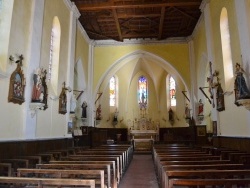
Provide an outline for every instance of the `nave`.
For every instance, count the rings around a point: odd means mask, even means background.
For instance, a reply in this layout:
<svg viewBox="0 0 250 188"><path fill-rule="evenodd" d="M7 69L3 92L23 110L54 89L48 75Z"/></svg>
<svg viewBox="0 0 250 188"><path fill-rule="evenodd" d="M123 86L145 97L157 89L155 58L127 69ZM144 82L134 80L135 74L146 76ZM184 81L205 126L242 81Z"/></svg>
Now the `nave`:
<svg viewBox="0 0 250 188"><path fill-rule="evenodd" d="M158 185L154 167L152 156L151 154L134 154L133 158L125 174L118 187L119 188L158 188Z"/></svg>

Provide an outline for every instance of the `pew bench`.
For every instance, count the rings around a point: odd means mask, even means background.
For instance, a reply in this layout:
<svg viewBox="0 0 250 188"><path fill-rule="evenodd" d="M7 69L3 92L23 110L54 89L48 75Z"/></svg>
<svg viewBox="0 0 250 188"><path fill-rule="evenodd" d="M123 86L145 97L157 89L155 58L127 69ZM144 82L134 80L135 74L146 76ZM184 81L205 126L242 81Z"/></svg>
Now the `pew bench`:
<svg viewBox="0 0 250 188"><path fill-rule="evenodd" d="M188 186L225 186L222 188L231 188L235 186L239 187L241 186L246 188L250 187L250 179L171 179L169 182L169 188L181 188L181 187L185 188Z"/></svg>
<svg viewBox="0 0 250 188"><path fill-rule="evenodd" d="M37 164L37 168L40 169L51 169L70 170L104 170L104 171L106 175L104 175L106 182L108 186L108 188L114 187L116 185L111 185L111 174L110 169L111 169L109 164Z"/></svg>
<svg viewBox="0 0 250 188"><path fill-rule="evenodd" d="M64 178L75 179L94 179L97 186L95 187L105 188L107 187L104 182L104 170L68 170L48 169L17 169L17 176L20 177L27 177L32 178L30 177L41 178Z"/></svg>
<svg viewBox="0 0 250 188"><path fill-rule="evenodd" d="M0 176L11 176L12 174L12 164L10 163L0 163Z"/></svg>
<svg viewBox="0 0 250 188"><path fill-rule="evenodd" d="M17 168L28 168L29 166L29 160L27 159L2 159L4 160L0 160L4 163L10 163L11 165L11 176L16 176L16 172Z"/></svg>
<svg viewBox="0 0 250 188"><path fill-rule="evenodd" d="M164 172L166 173L165 185L161 187L168 188L172 187L171 186L170 180L173 179L191 179L195 178L202 179L225 179L229 178L234 179L236 178L245 179L249 178L250 174L250 170L183 170L185 171L179 170L170 171L172 170Z"/></svg>
<svg viewBox="0 0 250 188"><path fill-rule="evenodd" d="M111 165L111 169L110 171L112 172L110 172L112 176L112 185L113 183L114 187L117 187L118 178L116 169L115 165L115 161L50 161L50 164L106 164Z"/></svg>
<svg viewBox="0 0 250 188"><path fill-rule="evenodd" d="M28 185L30 188L30 185L36 186L37 188L41 188L44 186L62 187L63 186L69 188L69 187L84 186L91 188L95 188L95 180L91 180L75 179L58 179L40 178L36 178L18 177L0 177L0 186L3 185L7 186L10 185L15 185L16 187L20 187L26 185Z"/></svg>

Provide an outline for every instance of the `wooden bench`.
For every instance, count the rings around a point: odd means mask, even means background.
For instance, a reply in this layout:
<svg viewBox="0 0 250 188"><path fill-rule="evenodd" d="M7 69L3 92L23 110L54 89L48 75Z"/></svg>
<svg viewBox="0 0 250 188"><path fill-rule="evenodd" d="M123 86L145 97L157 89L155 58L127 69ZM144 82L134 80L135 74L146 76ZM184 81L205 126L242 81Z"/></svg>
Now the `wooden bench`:
<svg viewBox="0 0 250 188"><path fill-rule="evenodd" d="M12 164L10 163L0 163L0 176L11 176L12 174L11 170L12 168Z"/></svg>
<svg viewBox="0 0 250 188"><path fill-rule="evenodd" d="M169 182L169 188L173 188L176 186L178 186L178 188L182 187L193 186L226 186L223 188L232 188L233 186L242 185L240 186L250 187L250 179L171 179Z"/></svg>
<svg viewBox="0 0 250 188"><path fill-rule="evenodd" d="M110 172L112 176L112 184L115 186L113 187L117 187L118 182L117 177L117 173L115 165L115 161L50 161L50 164L107 164L111 165L111 172Z"/></svg>
<svg viewBox="0 0 250 188"><path fill-rule="evenodd" d="M107 184L109 188L111 187L111 175L110 169L111 169L109 164L37 164L37 168L40 169L60 169L64 170L68 169L73 170L104 170L105 174L106 174L106 178ZM113 188L114 186L114 185L112 186Z"/></svg>
<svg viewBox="0 0 250 188"><path fill-rule="evenodd" d="M120 179L122 177L123 173L123 167L121 157L120 155L98 155L92 156L94 155L89 155L85 154L87 155L71 155L68 157L62 158L62 160L66 160L81 161L87 161L85 160L92 161L110 161L114 160L117 168L118 179Z"/></svg>
<svg viewBox="0 0 250 188"><path fill-rule="evenodd" d="M58 186L56 187L63 186L71 187L80 186L87 186L91 188L95 188L95 180L91 180L73 179L58 179L40 178L36 178L18 177L0 177L0 185L3 184L7 184L18 185L20 186L24 184L25 185L35 185L39 188L41 188L44 186Z"/></svg>
<svg viewBox="0 0 250 188"><path fill-rule="evenodd" d="M188 170L192 171L197 170L234 170L236 169L240 170L245 169L245 168L243 164L211 164L207 165L168 165L162 166L162 171L160 175L159 176L159 181L164 185L166 181L166 172L176 170L176 171L185 170L189 171Z"/></svg>
<svg viewBox="0 0 250 188"><path fill-rule="evenodd" d="M41 178L57 178L82 179L94 179L96 184L97 186L98 184L101 188L105 188L106 187L104 181L104 170L67 170L49 169L17 169L17 176L20 177L27 177L31 178L32 175L32 177Z"/></svg>
<svg viewBox="0 0 250 188"><path fill-rule="evenodd" d="M4 160L0 160L4 163L10 163L11 165L11 176L16 176L16 172L17 168L28 168L29 166L29 160L27 159L2 159Z"/></svg>
<svg viewBox="0 0 250 188"><path fill-rule="evenodd" d="M165 185L161 187L168 188L170 188L171 187L170 182L171 179L190 179L194 178L205 179L211 179L215 178L217 179L236 178L241 178L243 179L249 177L250 173L250 170L189 170L185 171L176 170L172 171L166 171Z"/></svg>

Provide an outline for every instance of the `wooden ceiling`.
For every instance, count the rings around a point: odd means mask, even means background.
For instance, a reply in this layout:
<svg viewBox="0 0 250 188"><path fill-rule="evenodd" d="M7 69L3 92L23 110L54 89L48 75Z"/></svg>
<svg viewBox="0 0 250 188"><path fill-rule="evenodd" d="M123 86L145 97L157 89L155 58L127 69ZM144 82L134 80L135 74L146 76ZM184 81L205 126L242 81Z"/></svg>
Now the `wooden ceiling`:
<svg viewBox="0 0 250 188"><path fill-rule="evenodd" d="M112 39L118 41L122 41L125 39L150 39L163 40L176 37L186 37L191 35L201 14L200 7L202 0L70 0L75 3L81 14L79 20L87 33L90 39L97 40L105 40Z"/></svg>

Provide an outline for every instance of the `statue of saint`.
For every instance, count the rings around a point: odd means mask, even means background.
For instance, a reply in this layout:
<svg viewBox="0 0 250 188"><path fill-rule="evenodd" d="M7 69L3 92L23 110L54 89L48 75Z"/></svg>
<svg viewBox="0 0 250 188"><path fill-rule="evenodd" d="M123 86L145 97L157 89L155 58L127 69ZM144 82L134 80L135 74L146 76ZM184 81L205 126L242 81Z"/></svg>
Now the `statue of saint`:
<svg viewBox="0 0 250 188"><path fill-rule="evenodd" d="M236 76L235 81L236 100L243 99L249 99L250 97L250 93L247 87L245 79L243 75L244 72L245 74L245 72L241 67L239 63L236 63L235 76Z"/></svg>
<svg viewBox="0 0 250 188"><path fill-rule="evenodd" d="M83 102L81 108L82 106L82 118L87 118L87 102L85 101Z"/></svg>

